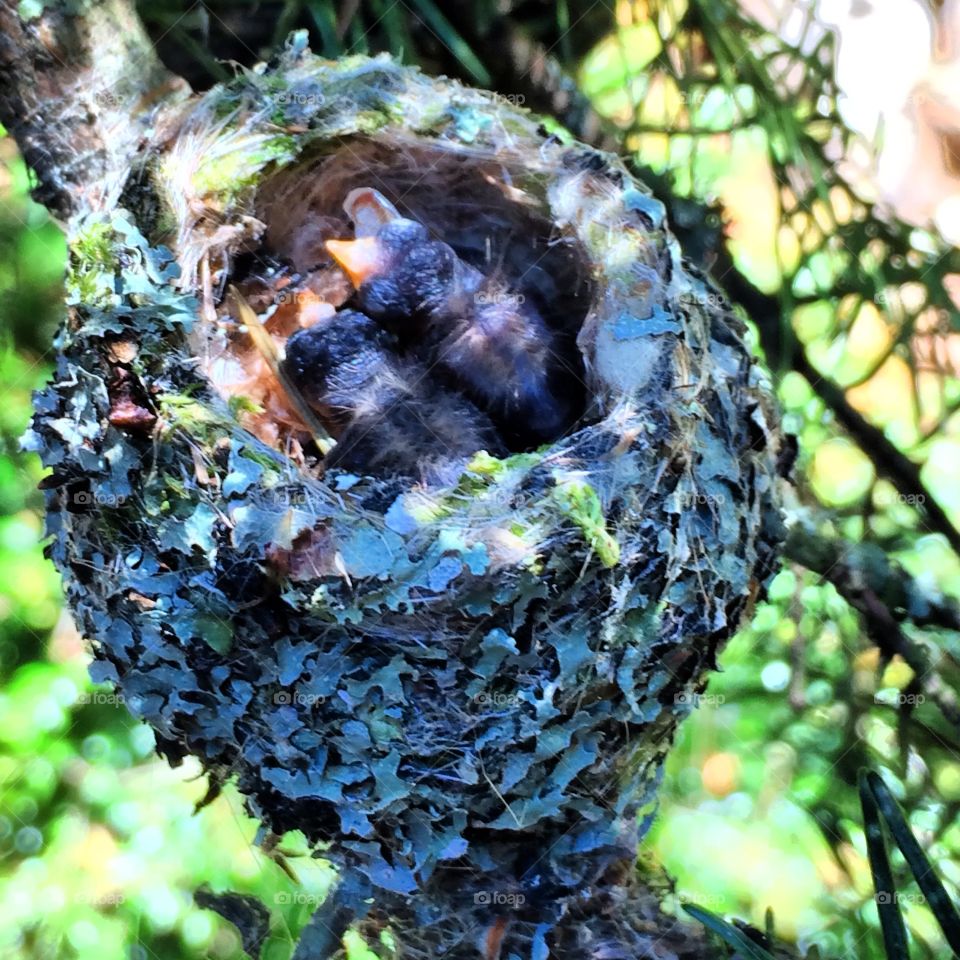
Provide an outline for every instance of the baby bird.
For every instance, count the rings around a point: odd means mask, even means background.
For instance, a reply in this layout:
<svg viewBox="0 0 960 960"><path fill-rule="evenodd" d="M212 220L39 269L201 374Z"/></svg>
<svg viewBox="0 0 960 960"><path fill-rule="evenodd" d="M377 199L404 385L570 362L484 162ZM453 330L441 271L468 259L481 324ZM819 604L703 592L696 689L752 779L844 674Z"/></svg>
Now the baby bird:
<svg viewBox="0 0 960 960"><path fill-rule="evenodd" d="M357 302L365 313L397 333L402 343L413 344L430 365L439 364L449 380L488 413L512 449L523 449L556 439L575 422L581 387L566 363L556 337L533 306L459 258L450 245L431 239L424 225L402 217L376 190L364 188L350 192L343 206L357 227L357 240L327 240L326 248L357 288Z"/></svg>
<svg viewBox="0 0 960 960"><path fill-rule="evenodd" d="M380 325L362 313L344 309L328 320L298 332L287 341L283 368L307 402L328 425L337 442L325 461L327 465L372 475L404 474L428 481L446 482L453 479L456 467L481 449L495 456L503 455L502 445L489 418L465 398L434 383L421 363L396 356L391 349L391 337Z"/></svg>

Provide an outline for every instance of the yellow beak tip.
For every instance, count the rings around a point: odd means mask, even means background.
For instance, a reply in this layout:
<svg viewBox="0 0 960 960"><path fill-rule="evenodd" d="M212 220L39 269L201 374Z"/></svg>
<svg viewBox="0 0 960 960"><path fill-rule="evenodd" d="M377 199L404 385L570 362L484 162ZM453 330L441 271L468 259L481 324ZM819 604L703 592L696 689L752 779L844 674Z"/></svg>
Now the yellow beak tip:
<svg viewBox="0 0 960 960"><path fill-rule="evenodd" d="M347 275L354 287L358 288L361 284L382 272L384 268L382 252L379 242L373 237L364 237L354 240L343 240L333 239L325 241L325 249Z"/></svg>

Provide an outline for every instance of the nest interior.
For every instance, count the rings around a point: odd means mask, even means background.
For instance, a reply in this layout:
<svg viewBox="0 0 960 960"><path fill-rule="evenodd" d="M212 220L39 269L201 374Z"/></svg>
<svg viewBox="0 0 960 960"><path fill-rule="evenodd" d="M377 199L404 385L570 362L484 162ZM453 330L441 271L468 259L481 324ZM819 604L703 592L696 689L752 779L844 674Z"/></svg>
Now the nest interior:
<svg viewBox="0 0 960 960"><path fill-rule="evenodd" d="M71 609L95 651L94 678L115 684L131 711L151 724L166 758L197 756L216 786L233 777L254 814L276 832L297 828L343 867L352 916L374 895L385 909L402 911L449 956L475 956L474 934L508 912L526 932L516 955L537 955L585 891L619 888L612 866L628 862L648 825L672 732L693 703L718 650L769 577L782 534L777 491L779 434L768 383L749 352L743 325L681 256L657 203L616 158L544 131L538 119L485 93L422 75L383 58L319 61L295 44L272 69L242 75L196 101L144 167L168 216L151 219L137 203L90 218L71 241L71 317L62 334L56 376L39 399L29 443L52 470L47 489L51 554L65 578ZM586 415L574 429L548 445L502 457L476 456L442 485L329 471L322 477L288 441L300 426L279 407L252 414L228 387L251 372L231 366L240 341L216 313L216 283L240 277L263 244L293 270L311 272L325 231L343 231L342 196L351 185L374 186L477 264L512 271L582 358ZM230 159L227 188L203 165ZM283 426L267 435L252 416Z"/></svg>
<svg viewBox="0 0 960 960"><path fill-rule="evenodd" d="M317 303L335 308L356 306L352 288L323 245L329 240L352 236L353 227L342 206L353 189L374 187L405 217L425 226L431 236L451 245L457 256L523 303L528 303L547 326L562 373L563 387L580 421L587 413L584 361L576 342L594 293L590 266L572 234L559 231L550 218L546 178L524 168L515 158L459 150L443 142L387 131L380 135L344 140L266 178L257 191L253 209L263 227L260 239L223 264L212 279L221 292L228 282L235 283L262 316L280 354L289 335L317 321ZM227 321L226 330L207 330L213 346L207 349L207 376L223 396L251 398L265 413L246 416L246 425L264 440L282 449L302 451L308 440L296 408L248 336L231 328L229 304L221 298L216 312ZM303 466L315 466L316 457L300 457ZM531 445L509 443L515 453Z"/></svg>
<svg viewBox="0 0 960 960"><path fill-rule="evenodd" d="M446 241L467 261L484 270L499 270L536 304L554 329L575 340L589 303L589 269L582 256L550 219L543 176L534 176L515 159L461 151L453 146L388 131L381 136L349 141L327 153L268 178L258 192L255 210L266 226L266 247L289 259L298 271L305 272L329 260L322 248L323 240L349 235L350 225L343 210L343 200L353 188L373 186L393 202L402 214L425 225L433 235Z"/></svg>

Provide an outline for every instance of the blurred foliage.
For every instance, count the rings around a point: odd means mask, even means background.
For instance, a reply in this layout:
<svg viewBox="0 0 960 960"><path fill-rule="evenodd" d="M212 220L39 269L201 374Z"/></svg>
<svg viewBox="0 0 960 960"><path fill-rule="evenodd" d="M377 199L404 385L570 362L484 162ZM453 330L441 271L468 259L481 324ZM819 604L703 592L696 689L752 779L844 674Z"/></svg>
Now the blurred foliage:
<svg viewBox="0 0 960 960"><path fill-rule="evenodd" d="M732 4L705 2L621 5L620 28L591 53L578 72L582 87L641 162L668 177L674 192L712 204L724 216L727 252L746 277L776 298L778 329L758 333L776 369L788 424L799 436L798 491L803 502L834 508L830 532L849 542L874 542L935 594L960 596L960 564L947 542L927 529L922 505L932 496L958 518L957 378L954 370L922 363L931 336L945 337L960 324L949 289L959 255L935 234L884 216L868 198L869 184L849 174L857 139L839 118L839 93L832 78L834 37L814 20L812 8L786 8L802 25L766 31ZM878 768L904 799L913 826L956 900L960 835L954 826L960 794L957 731L911 684L913 673L899 658L887 661L832 583L803 569L787 569L778 576L752 624L731 643L709 688L708 707L686 726L670 764L672 809L661 819L655 843L686 897L717 912L733 911L762 926L765 906L773 906L778 930L820 947L825 956L883 956L857 794L857 768ZM819 379L791 372L791 342L800 342L816 373L846 388L846 399L918 463L924 487L906 490L888 483L877 450L860 448L838 428ZM915 956L945 956L949 950L902 861L894 859ZM908 627L911 638L937 652L939 674L957 690L956 634Z"/></svg>
<svg viewBox="0 0 960 960"><path fill-rule="evenodd" d="M44 377L51 359L51 340L60 308L60 276L66 248L60 231L49 220L45 211L26 200L27 176L10 140L0 140L0 279L0 387L4 397L0 409L0 625L0 674L6 679L20 663L31 661L42 652L43 642L59 616L59 590L55 574L43 561L37 550L40 522L37 511L43 500L36 487L41 475L36 458L21 455L18 442L30 412L30 392Z"/></svg>
<svg viewBox="0 0 960 960"><path fill-rule="evenodd" d="M611 28L611 6L605 2L585 3L580 0L522 0L506 3L489 0L459 0L455 3L426 0L287 0L280 2L246 2L235 0L211 0L205 3L138 2L138 10L165 62L199 90L229 74L232 63L248 64L257 59L267 59L293 28L309 29L313 51L330 59L346 54L375 54L386 50L406 62L416 62L432 73L445 72L483 86L491 86L502 65L490 60L476 40L498 35L505 9L532 34L552 44L568 63L581 59Z"/></svg>
<svg viewBox="0 0 960 960"><path fill-rule="evenodd" d="M841 120L832 72L833 38L812 19L790 33L763 28L728 0L617 2L527 0L509 5L512 21L559 61L639 162L667 176L674 192L707 203L723 223L723 244L739 270L777 303L776 329L760 328L757 334L775 368L788 424L800 437L799 500L831 509L827 532L855 543L874 542L932 593L960 598L960 562L943 537L927 530L923 498L934 495L955 522L960 513L959 385L954 371L923 361L960 323L949 289L960 255L936 235L884 216L840 160L858 145ZM151 759L151 734L86 680L82 645L59 615L57 577L42 557L37 464L18 453L17 440L29 417L29 392L48 370L64 250L58 231L26 197L27 177L8 141L0 140L0 443L0 853L0 953L17 957L238 957L233 928L192 905L190 894L200 883L261 895L276 917L267 957L282 957L330 878L320 863L292 857L299 886L252 844L255 828L230 793L192 816L204 785ZM907 664L884 656L830 580L791 564L778 575L749 628L736 636L673 752L652 851L677 879L676 910L685 903L744 917L761 928L769 905L779 935L821 948L823 957L883 956L857 790L857 770L877 768L903 803L911 826L956 900L960 880L960 759L956 731L916 689ZM222 1L203 4L153 3L140 6L166 60L200 88L232 69L223 59L251 63L295 25L310 28L313 47L328 56L381 50L512 93L496 43L506 27L499 5L481 0L441 6L432 0L254 3ZM851 404L921 467L922 490L893 487L876 455L840 429L820 381L790 368L795 343L819 375L844 388ZM948 950L899 853L892 861L916 957L944 957ZM910 639L932 652L947 688L958 688L958 636L933 627L905 624Z"/></svg>
<svg viewBox="0 0 960 960"><path fill-rule="evenodd" d="M29 421L32 391L51 372L53 334L62 312L62 276L66 250L62 232L28 196L28 174L10 139L1 138L0 151L0 565L0 956L36 959L92 956L144 960L207 957L225 960L242 956L236 931L213 914L192 905L192 892L200 885L255 893L270 905L275 919L266 957L289 957L294 938L326 891L332 874L323 863L300 855L291 860L300 883L295 883L254 844L257 825L243 814L240 798L228 793L194 816L194 806L206 792L195 764L174 771L154 757L152 730L135 721L109 690L89 683L85 647L61 612L60 578L43 553L39 462L19 452L19 440ZM292 836L285 844L300 853Z"/></svg>

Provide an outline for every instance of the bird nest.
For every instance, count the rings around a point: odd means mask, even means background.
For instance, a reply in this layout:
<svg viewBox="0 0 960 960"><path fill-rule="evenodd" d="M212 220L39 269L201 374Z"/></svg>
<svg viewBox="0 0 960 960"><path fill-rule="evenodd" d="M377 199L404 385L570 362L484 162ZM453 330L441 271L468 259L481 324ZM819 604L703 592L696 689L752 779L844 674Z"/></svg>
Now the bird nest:
<svg viewBox="0 0 960 960"><path fill-rule="evenodd" d="M299 828L352 877L354 913L373 894L381 904L430 889L416 924L442 924L441 900L458 912L457 931L509 913L558 920L566 902L631 856L649 821L671 733L693 705L719 650L770 573L781 532L776 492L778 435L768 385L745 343L745 327L681 255L659 204L616 158L579 144L502 99L378 59L317 60L293 43L279 63L217 87L164 125L117 207L89 218L71 240L70 309L54 381L39 397L31 441L53 472L46 482L53 553L80 627L94 644L93 678L114 684L132 712L153 726L163 756L200 758L214 788L233 777L253 813L275 832ZM343 203L352 190L370 188L452 248L460 260L528 300L565 358L564 389L574 411L563 433L539 444L502 428L486 447L445 458L442 470L346 468L317 429L328 426L305 384L282 381L284 347L298 330L334 329L358 296L329 255L328 240L353 236ZM445 375L443 403L458 403L456 370ZM417 347L383 340L382 350L406 357Z"/></svg>

